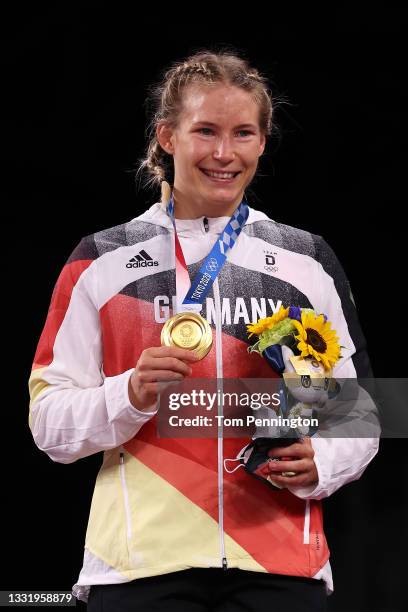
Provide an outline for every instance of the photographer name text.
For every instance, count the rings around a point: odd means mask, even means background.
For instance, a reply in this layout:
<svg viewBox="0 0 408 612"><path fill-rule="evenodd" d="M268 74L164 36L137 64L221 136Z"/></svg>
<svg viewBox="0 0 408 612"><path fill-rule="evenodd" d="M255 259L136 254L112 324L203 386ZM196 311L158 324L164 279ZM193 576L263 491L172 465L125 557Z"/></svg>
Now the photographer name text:
<svg viewBox="0 0 408 612"><path fill-rule="evenodd" d="M301 417L285 418L280 416L274 417L260 418L253 415L246 415L246 417L236 417L230 418L223 415L216 415L212 417L200 415L191 418L181 417L177 415L171 415L168 420L171 427L212 427L213 425L229 427L247 427L254 425L257 427L288 427L293 429L303 427L313 427L318 426L318 419Z"/></svg>

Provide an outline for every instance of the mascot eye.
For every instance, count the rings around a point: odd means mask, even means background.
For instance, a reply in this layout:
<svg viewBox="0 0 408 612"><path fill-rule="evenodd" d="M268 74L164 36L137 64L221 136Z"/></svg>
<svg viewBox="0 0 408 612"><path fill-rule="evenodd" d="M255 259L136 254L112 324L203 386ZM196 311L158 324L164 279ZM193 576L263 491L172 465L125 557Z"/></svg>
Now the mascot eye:
<svg viewBox="0 0 408 612"><path fill-rule="evenodd" d="M301 385L305 388L309 388L311 385L311 379L309 375L302 375L301 378Z"/></svg>

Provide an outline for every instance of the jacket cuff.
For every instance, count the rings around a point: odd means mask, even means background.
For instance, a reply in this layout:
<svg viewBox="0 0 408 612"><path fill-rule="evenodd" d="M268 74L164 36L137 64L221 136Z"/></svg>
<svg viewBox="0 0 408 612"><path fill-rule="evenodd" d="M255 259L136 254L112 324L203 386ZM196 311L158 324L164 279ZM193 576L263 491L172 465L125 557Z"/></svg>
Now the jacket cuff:
<svg viewBox="0 0 408 612"><path fill-rule="evenodd" d="M147 421L157 413L158 409L155 409L156 404L152 404L150 412L141 411L134 407L129 398L128 386L130 377L134 371L134 367L116 376L105 378L104 382L105 394L105 398L109 422L111 422L119 419L128 421L130 423L143 423Z"/></svg>
<svg viewBox="0 0 408 612"><path fill-rule="evenodd" d="M315 453L313 458L315 463L318 475L318 483L304 487L300 486L287 487L288 490L298 497L304 499L319 499L325 496L330 475L328 469L327 461L325 462L321 460L322 456L321 451L319 453L318 446L321 446L322 438L317 438L317 434L313 437L311 437L311 442Z"/></svg>
<svg viewBox="0 0 408 612"><path fill-rule="evenodd" d="M302 499L321 499L332 494L342 486L359 478L378 451L379 443L379 438L324 438L316 435L311 438L312 445L315 452L314 458L319 478L318 484L307 487L287 487L291 492Z"/></svg>

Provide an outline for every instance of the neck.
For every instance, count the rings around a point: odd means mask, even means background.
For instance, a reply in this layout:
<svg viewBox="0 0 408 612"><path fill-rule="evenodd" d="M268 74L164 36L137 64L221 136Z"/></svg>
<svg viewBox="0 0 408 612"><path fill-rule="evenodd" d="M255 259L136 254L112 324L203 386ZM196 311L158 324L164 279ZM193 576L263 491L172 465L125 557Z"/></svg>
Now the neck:
<svg viewBox="0 0 408 612"><path fill-rule="evenodd" d="M235 201L231 203L214 204L204 201L194 201L182 195L175 187L173 191L174 205L174 215L176 219L196 219L204 216L212 218L226 216L230 217L241 202L243 197L243 194Z"/></svg>

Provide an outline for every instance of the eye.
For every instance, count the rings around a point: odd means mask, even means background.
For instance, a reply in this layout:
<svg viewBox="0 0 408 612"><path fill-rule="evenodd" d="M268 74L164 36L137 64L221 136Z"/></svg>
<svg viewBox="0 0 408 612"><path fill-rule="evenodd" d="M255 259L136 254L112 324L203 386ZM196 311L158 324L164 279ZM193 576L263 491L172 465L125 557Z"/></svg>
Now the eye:
<svg viewBox="0 0 408 612"><path fill-rule="evenodd" d="M237 133L241 135L244 135L244 137L249 135L252 133L248 130L239 130Z"/></svg>
<svg viewBox="0 0 408 612"><path fill-rule="evenodd" d="M208 128L199 128L198 132L202 133L205 132L207 133L205 134L203 135L208 135L208 132L212 133L212 129Z"/></svg>

